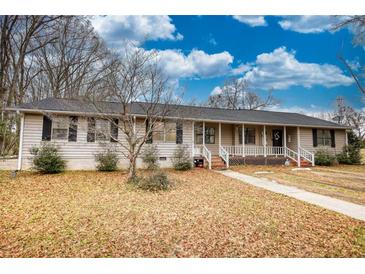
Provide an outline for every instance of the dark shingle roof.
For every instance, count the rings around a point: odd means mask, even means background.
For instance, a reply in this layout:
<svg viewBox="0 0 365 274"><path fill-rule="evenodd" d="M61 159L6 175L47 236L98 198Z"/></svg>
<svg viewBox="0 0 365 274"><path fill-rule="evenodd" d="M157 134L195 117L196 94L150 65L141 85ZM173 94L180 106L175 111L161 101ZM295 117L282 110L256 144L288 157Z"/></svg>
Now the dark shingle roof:
<svg viewBox="0 0 365 274"><path fill-rule="evenodd" d="M234 110L215 108L180 105L169 105L169 117L210 121L233 122L284 125L296 125L312 127L320 127L347 128L336 123L296 113L255 110ZM98 102L95 104L80 100L64 99L49 98L35 102L22 104L10 109L11 110L17 110L25 112L39 111L52 112L62 111L62 112L91 114L100 111L106 114L120 114L121 107L119 103L111 102ZM145 103L133 103L131 113L138 115L145 115Z"/></svg>

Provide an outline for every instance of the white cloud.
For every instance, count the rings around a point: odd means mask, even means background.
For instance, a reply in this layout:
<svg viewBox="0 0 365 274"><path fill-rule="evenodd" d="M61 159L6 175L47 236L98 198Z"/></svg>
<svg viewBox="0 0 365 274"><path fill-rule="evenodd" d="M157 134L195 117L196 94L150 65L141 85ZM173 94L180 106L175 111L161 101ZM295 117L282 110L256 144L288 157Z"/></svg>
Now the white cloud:
<svg viewBox="0 0 365 274"><path fill-rule="evenodd" d="M314 109L311 105L309 110L309 107L298 106L296 105L288 107L279 105L275 105L267 108L267 110L274 111L290 113L298 113L303 114L314 117L324 119L328 119L328 115L327 114L334 110L329 109L316 107Z"/></svg>
<svg viewBox="0 0 365 274"><path fill-rule="evenodd" d="M194 49L186 56L181 50L168 50L164 50L158 51L159 64L164 72L171 78L184 78L191 77L206 78L224 75L227 74L231 71L231 65L233 61L233 56L229 53L225 51L220 53L208 54L201 50Z"/></svg>
<svg viewBox="0 0 365 274"><path fill-rule="evenodd" d="M319 85L327 87L346 86L353 84L353 79L345 75L341 69L335 65L327 64L307 63L298 61L295 57L295 51L288 52L285 47L280 47L269 53L264 53L257 56L255 63L250 71L246 72L242 79L247 81L252 87L260 89L287 89L293 86L303 86L307 88L310 88L315 85Z"/></svg>
<svg viewBox="0 0 365 274"><path fill-rule="evenodd" d="M96 16L91 19L92 23L97 32L104 38L109 45L114 46L118 46L126 40L131 41L138 45L147 40L180 40L184 37L179 33L177 33L176 28L169 16L163 15L161 16Z"/></svg>
<svg viewBox="0 0 365 274"><path fill-rule="evenodd" d="M221 87L218 86L214 87L214 88L210 94L211 95L218 95L222 93L222 91Z"/></svg>
<svg viewBox="0 0 365 274"><path fill-rule="evenodd" d="M232 69L231 74L234 75L241 75L246 72L250 70L252 68L252 64L247 63L245 64L241 64L237 67Z"/></svg>
<svg viewBox="0 0 365 274"><path fill-rule="evenodd" d="M240 22L248 25L252 27L265 26L267 26L267 23L264 17L265 16L255 16L247 15L249 16L241 15L236 15L232 17Z"/></svg>
<svg viewBox="0 0 365 274"><path fill-rule="evenodd" d="M318 33L327 31L331 31L334 26L345 18L342 16L310 16L304 15L306 16L284 16L283 20L279 21L279 25L284 29L293 31L301 33Z"/></svg>

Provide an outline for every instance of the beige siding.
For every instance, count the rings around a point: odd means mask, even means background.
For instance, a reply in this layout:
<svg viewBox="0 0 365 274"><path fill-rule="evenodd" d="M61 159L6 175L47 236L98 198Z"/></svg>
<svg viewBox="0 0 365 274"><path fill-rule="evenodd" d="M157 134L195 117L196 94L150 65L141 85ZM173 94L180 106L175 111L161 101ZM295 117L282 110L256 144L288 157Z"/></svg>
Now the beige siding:
<svg viewBox="0 0 365 274"><path fill-rule="evenodd" d="M291 149L292 150L297 151L297 128L295 127L287 127L286 131L287 133L287 147Z"/></svg>
<svg viewBox="0 0 365 274"><path fill-rule="evenodd" d="M116 149L121 154L120 167L125 169L128 165L128 161L126 157L126 151L120 144L108 142L102 143L97 142L93 143L87 142L86 138L87 134L87 119L84 117L79 117L77 136L77 142L57 141L51 141L59 147L61 155L67 162L67 169L95 169L95 163L94 158L97 153L102 151L109 146ZM41 144L43 117L42 115L34 115L26 114L24 122L23 145L22 155L23 159L22 164L22 168L26 169L31 167L31 158L30 149L34 146L38 146ZM167 161L161 161L160 163L162 167L171 166L171 158L177 145L174 143L156 143L159 153L159 157L167 157ZM183 123L183 143L188 145L189 154L191 150L191 143L192 139L191 124L190 120ZM137 124L136 128L140 135L144 133L145 127L142 120L137 120ZM120 140L124 140L122 132L119 131L118 135ZM137 165L138 167L142 167L142 162L139 158Z"/></svg>
<svg viewBox="0 0 365 274"><path fill-rule="evenodd" d="M323 149L328 151L333 154L337 154L341 152L346 141L345 140L345 134L346 134L345 130L335 130L335 146L334 148L330 146L323 146L313 147L313 145L312 128L300 128L300 143L301 147L309 151L314 152L320 149Z"/></svg>

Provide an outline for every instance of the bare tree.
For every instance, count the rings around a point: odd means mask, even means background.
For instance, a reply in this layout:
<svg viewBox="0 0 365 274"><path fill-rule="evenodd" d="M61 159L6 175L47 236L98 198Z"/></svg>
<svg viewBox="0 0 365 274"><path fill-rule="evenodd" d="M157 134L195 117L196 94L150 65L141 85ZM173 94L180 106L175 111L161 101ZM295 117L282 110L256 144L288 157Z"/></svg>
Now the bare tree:
<svg viewBox="0 0 365 274"><path fill-rule="evenodd" d="M336 109L332 115L332 120L340 124L345 125L351 127L357 136L362 140L365 138L365 112L360 110L356 110L350 106L346 105L344 98L340 96L336 98Z"/></svg>
<svg viewBox="0 0 365 274"><path fill-rule="evenodd" d="M347 27L351 28L354 35L353 43L356 45L360 45L365 46L365 15L356 16L350 16L345 20L339 23L333 27L333 30L338 30ZM365 97L365 84L364 86L365 67L362 67L359 72L355 71L349 63L343 56L342 54L338 54L338 58L344 65L354 79L357 86L360 91Z"/></svg>
<svg viewBox="0 0 365 274"><path fill-rule="evenodd" d="M0 97L1 103L0 107L1 115L0 128L1 156L15 149L12 149L17 142L17 135L13 131L19 131L19 119L15 118L11 115L4 113L4 107L22 103L26 97L27 88L38 72L31 69L33 62L32 54L48 44L54 42L58 38L53 35L53 30L54 22L61 17L55 16L0 16L0 44L1 48L0 59Z"/></svg>
<svg viewBox="0 0 365 274"><path fill-rule="evenodd" d="M95 32L88 18L81 16L70 16L62 18L55 28L58 38L57 43L51 43L37 51L35 55L36 61L36 67L40 72L39 77L39 81L34 81L31 90L32 99L39 99L43 97L76 98L79 96L90 96L100 91L102 85L106 91L105 83L105 79L111 71L110 68L114 61L104 43Z"/></svg>
<svg viewBox="0 0 365 274"><path fill-rule="evenodd" d="M108 99L112 100L120 106L118 112L112 117L105 113L101 103L93 102L96 108L100 117L109 121L114 128L118 128L123 134L123 138L113 140L122 147L121 153L129 160L129 168L128 179L130 180L136 177L136 162L142 148L151 137L154 129L159 122L163 122L170 111L174 108L171 104L178 104L179 100L173 97L173 93L168 84L168 81L161 72L157 64L157 54L154 52L147 52L143 49L131 47L124 51L117 69L115 69L113 75L109 77L111 94ZM118 122L114 119L118 117Z"/></svg>
<svg viewBox="0 0 365 274"><path fill-rule="evenodd" d="M109 77L116 68L117 58L108 50L103 41L95 32L88 17L80 16L0 16L0 98L1 102L0 109L1 113L0 130L0 155L7 154L16 143L13 138L17 139L17 135L11 132L19 130L19 119L3 112L3 108L17 104L42 99L47 97L72 98L80 96L86 96L96 98L104 98L109 92Z"/></svg>
<svg viewBox="0 0 365 274"><path fill-rule="evenodd" d="M208 97L207 105L213 107L225 108L232 109L251 109L249 110L261 109L278 104L278 102L272 95L270 91L266 98L261 97L256 93L248 90L248 84L241 79L235 78L231 78L226 80L223 86L217 93L218 94L213 94Z"/></svg>

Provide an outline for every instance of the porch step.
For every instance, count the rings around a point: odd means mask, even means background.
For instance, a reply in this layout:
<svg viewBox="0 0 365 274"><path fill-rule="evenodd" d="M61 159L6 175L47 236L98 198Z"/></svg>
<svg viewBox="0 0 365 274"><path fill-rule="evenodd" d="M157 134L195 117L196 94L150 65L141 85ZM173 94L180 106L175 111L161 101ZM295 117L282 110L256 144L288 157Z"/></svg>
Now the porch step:
<svg viewBox="0 0 365 274"><path fill-rule="evenodd" d="M300 164L301 167L310 167L312 166L311 162L307 161L308 160L301 159ZM291 161L291 165L293 166L297 166L297 162L295 161Z"/></svg>
<svg viewBox="0 0 365 274"><path fill-rule="evenodd" d="M217 156L212 156L211 161L211 165L212 169L226 169L226 165L224 161L223 161L221 157Z"/></svg>

